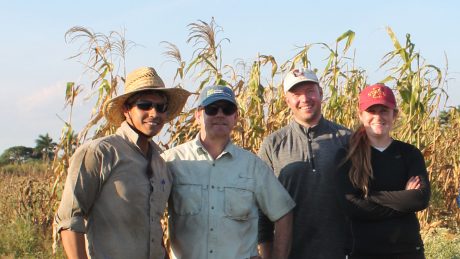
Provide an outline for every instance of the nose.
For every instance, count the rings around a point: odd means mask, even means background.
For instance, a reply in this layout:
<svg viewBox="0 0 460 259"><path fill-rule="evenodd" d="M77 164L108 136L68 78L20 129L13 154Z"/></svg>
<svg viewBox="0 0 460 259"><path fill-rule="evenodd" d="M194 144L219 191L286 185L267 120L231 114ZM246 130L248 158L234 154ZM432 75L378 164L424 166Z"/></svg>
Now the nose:
<svg viewBox="0 0 460 259"><path fill-rule="evenodd" d="M150 109L148 113L150 117L156 117L158 113L155 108L151 108L153 109Z"/></svg>
<svg viewBox="0 0 460 259"><path fill-rule="evenodd" d="M304 102L303 103L307 102L307 101L309 98L309 96L305 94L301 94L300 96L299 94L299 98L298 96L300 102Z"/></svg>
<svg viewBox="0 0 460 259"><path fill-rule="evenodd" d="M214 116L225 116L225 114L223 112L223 108L222 107L218 107L218 110L216 115Z"/></svg>

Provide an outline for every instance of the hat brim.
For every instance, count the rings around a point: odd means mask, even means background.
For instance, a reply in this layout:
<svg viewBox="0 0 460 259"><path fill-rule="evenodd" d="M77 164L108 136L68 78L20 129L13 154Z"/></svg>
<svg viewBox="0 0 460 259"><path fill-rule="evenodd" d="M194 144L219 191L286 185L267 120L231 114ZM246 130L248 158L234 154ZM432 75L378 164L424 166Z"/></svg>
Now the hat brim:
<svg viewBox="0 0 460 259"><path fill-rule="evenodd" d="M301 79L292 83L291 84L290 86L285 88L285 93L289 91L294 87L301 83L308 82L310 82L315 83L319 85L319 82L313 79L305 78L303 79Z"/></svg>
<svg viewBox="0 0 460 259"><path fill-rule="evenodd" d="M168 100L167 121L168 122L172 120L179 115L183 108L190 94L189 92L184 89L180 88L156 88L154 89L150 88L148 89L140 89L123 94L113 98L108 101L104 107L103 113L106 118L108 122L115 126L119 126L125 119L123 108L123 106L127 99L134 94L144 91L161 92L166 95Z"/></svg>
<svg viewBox="0 0 460 259"><path fill-rule="evenodd" d="M371 106L378 105L382 105L390 109L395 109L396 107L397 106L393 103L386 101L374 101L376 102L372 102L364 103L359 105L359 109L360 111L364 111L371 107Z"/></svg>

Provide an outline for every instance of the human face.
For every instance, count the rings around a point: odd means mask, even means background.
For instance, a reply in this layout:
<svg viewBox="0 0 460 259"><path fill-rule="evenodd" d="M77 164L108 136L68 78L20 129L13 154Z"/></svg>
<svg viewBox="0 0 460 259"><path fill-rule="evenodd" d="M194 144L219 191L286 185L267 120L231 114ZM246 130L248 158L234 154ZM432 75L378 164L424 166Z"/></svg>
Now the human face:
<svg viewBox="0 0 460 259"><path fill-rule="evenodd" d="M361 123L365 126L366 134L371 138L390 138L390 132L393 127L394 122L396 118L397 111L389 108L383 105L377 104L378 105L373 105L366 109L367 110L359 112L359 116Z"/></svg>
<svg viewBox="0 0 460 259"><path fill-rule="evenodd" d="M309 127L316 125L319 121L321 117L321 111L322 91L320 87L316 83L312 82L303 82L291 88L286 94L285 100L288 106L291 110L295 120L302 125Z"/></svg>
<svg viewBox="0 0 460 259"><path fill-rule="evenodd" d="M200 130L201 139L204 140L207 138L212 139L229 139L231 132L236 124L238 114L236 110L233 114L226 115L223 110L230 110L229 106L236 108L234 104L230 102L226 101L217 101L206 106L214 111L217 109L217 113L214 115L208 115L205 110L205 107L200 107L195 113L196 120L199 122L201 127Z"/></svg>
<svg viewBox="0 0 460 259"><path fill-rule="evenodd" d="M152 107L143 107L150 102L154 104L166 104L166 98L160 95L153 93L147 93L142 95L136 100L132 104L125 108L124 114L128 123L146 136L150 138L158 134L161 130L166 120L167 116L167 111L163 112L157 111L157 109Z"/></svg>

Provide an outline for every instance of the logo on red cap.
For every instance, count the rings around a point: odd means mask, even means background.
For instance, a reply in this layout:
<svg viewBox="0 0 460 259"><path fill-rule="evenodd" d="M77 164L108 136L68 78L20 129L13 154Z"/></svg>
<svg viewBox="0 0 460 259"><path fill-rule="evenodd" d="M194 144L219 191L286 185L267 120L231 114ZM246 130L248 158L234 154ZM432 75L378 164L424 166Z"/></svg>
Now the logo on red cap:
<svg viewBox="0 0 460 259"><path fill-rule="evenodd" d="M387 108L394 109L396 106L396 102L395 97L392 90L388 87L383 84L374 84L363 89L359 96L359 108L361 112L373 105L379 104L389 107Z"/></svg>

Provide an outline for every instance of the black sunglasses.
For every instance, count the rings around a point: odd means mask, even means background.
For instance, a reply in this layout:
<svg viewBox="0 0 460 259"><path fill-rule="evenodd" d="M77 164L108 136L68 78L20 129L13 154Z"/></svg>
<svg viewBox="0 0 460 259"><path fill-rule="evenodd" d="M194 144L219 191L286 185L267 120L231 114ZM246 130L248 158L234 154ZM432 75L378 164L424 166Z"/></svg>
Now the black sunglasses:
<svg viewBox="0 0 460 259"><path fill-rule="evenodd" d="M134 104L138 109L145 111L150 111L153 107L157 112L162 113L166 112L168 107L167 103L156 103L149 101L139 101Z"/></svg>
<svg viewBox="0 0 460 259"><path fill-rule="evenodd" d="M218 105L210 104L212 105L205 106L204 109L205 113L209 116L216 116L220 108L222 110L223 114L227 116L232 115L237 111L237 106L233 104L224 104Z"/></svg>

